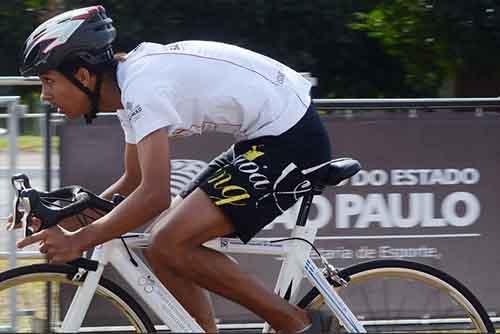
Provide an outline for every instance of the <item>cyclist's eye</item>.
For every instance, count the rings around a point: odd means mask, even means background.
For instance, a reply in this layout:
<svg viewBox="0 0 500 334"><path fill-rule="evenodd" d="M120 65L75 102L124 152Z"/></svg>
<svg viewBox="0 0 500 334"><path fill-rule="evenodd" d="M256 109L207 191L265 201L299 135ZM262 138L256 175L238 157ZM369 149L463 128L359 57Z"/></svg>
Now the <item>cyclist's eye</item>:
<svg viewBox="0 0 500 334"><path fill-rule="evenodd" d="M46 78L42 78L41 80L44 85L49 85L49 86L53 85L54 81L53 79L48 78L44 77Z"/></svg>

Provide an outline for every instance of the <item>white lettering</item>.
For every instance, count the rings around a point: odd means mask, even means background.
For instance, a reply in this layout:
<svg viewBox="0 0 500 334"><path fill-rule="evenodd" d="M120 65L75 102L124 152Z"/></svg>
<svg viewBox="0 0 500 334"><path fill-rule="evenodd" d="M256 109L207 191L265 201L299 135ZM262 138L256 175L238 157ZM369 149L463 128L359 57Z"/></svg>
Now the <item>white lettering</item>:
<svg viewBox="0 0 500 334"><path fill-rule="evenodd" d="M386 172L383 170L373 170L370 174L370 176L369 181L371 185L376 186L381 186L386 184L388 180L388 176Z"/></svg>
<svg viewBox="0 0 500 334"><path fill-rule="evenodd" d="M446 184L447 182L442 170L438 169L431 171L429 179L429 184Z"/></svg>
<svg viewBox="0 0 500 334"><path fill-rule="evenodd" d="M457 169L445 169L445 175L447 182L446 184L448 185L452 185L459 184L461 179L461 172Z"/></svg>
<svg viewBox="0 0 500 334"><path fill-rule="evenodd" d="M451 194L445 198L442 204L442 211L444 219L452 225L459 227L467 226L471 225L479 218L480 214L480 204L477 198L472 194L465 192L456 192ZM456 210L457 206L460 202L464 203L465 208L464 209L465 214L462 216L458 216Z"/></svg>
<svg viewBox="0 0 500 334"><path fill-rule="evenodd" d="M417 173L419 176L419 180L420 180L419 184L422 185L429 185L428 175L427 174L432 170L426 169L420 169L416 170L412 170L412 172Z"/></svg>
<svg viewBox="0 0 500 334"><path fill-rule="evenodd" d="M446 224L443 218L435 218L434 201L434 193L424 193L420 194L422 202L422 227L438 227L447 225Z"/></svg>
<svg viewBox="0 0 500 334"><path fill-rule="evenodd" d="M262 174L258 173L254 173L249 176L249 181L253 184L255 189L266 189L265 185L271 184L270 183L270 182L266 176Z"/></svg>
<svg viewBox="0 0 500 334"><path fill-rule="evenodd" d="M368 172L364 170L361 170L351 178L351 184L354 186L364 186L368 184Z"/></svg>
<svg viewBox="0 0 500 334"><path fill-rule="evenodd" d="M391 227L390 217L384 198L382 194L368 194L364 205L358 220L355 225L355 228L368 228L371 223L375 222L379 222L381 227Z"/></svg>
<svg viewBox="0 0 500 334"><path fill-rule="evenodd" d="M478 183L480 178L480 174L478 170L473 168L466 168L468 169L464 169L462 173L462 183L467 184L474 184Z"/></svg>
<svg viewBox="0 0 500 334"><path fill-rule="evenodd" d="M404 170L396 169L395 170L391 170L391 184L396 186L405 185L406 185L406 182L404 181L405 177L405 172Z"/></svg>
<svg viewBox="0 0 500 334"><path fill-rule="evenodd" d="M409 213L407 218L403 218L402 212L403 210L402 195L397 193L389 193L388 196L388 201L392 219L395 226L405 228L409 228L414 227L418 224L421 219L420 213L421 211L421 202L418 194L413 193L409 195L409 205L408 209Z"/></svg>
<svg viewBox="0 0 500 334"><path fill-rule="evenodd" d="M361 170L351 178L351 184L354 186L364 186L368 185L375 186L381 186L387 184L389 177L386 171L380 169L376 169L371 171Z"/></svg>
<svg viewBox="0 0 500 334"><path fill-rule="evenodd" d="M252 162L246 162L236 165L238 166L238 170L242 171L242 172L250 174L255 173L259 170L259 166L256 163Z"/></svg>
<svg viewBox="0 0 500 334"><path fill-rule="evenodd" d="M469 185L478 183L480 179L480 172L474 168L468 168L461 170L453 168L448 168L446 169L396 169L390 170L391 181L391 185L398 186L430 185L449 185L464 184ZM364 182L361 182L361 185L370 185L370 175L379 169L373 171L364 171ZM354 186L359 184L352 183Z"/></svg>
<svg viewBox="0 0 500 334"><path fill-rule="evenodd" d="M403 194L397 193L390 193L386 195L379 193L370 193L366 197L356 194L336 194L336 215L335 220L337 228L369 228L375 226L385 228L396 227L400 228L427 227L436 227L453 226L460 227L473 225L478 219L481 211L480 203L476 195L466 192L455 192L446 196L441 203L437 202L435 195L431 193L409 193L405 203Z"/></svg>
<svg viewBox="0 0 500 334"><path fill-rule="evenodd" d="M362 196L355 194L338 194L335 201L336 205L336 228L350 228L350 217L360 214L363 204L364 200Z"/></svg>
<svg viewBox="0 0 500 334"><path fill-rule="evenodd" d="M441 256L436 248L434 248L423 246L416 248L394 248L390 246L380 246L378 249L378 256L381 258L390 258L388 257L395 258L440 258Z"/></svg>

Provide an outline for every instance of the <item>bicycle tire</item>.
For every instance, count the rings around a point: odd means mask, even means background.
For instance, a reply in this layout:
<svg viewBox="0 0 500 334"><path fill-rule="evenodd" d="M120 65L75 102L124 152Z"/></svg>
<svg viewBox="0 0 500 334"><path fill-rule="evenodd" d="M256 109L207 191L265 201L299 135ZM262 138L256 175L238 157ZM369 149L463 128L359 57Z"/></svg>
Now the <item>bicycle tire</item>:
<svg viewBox="0 0 500 334"><path fill-rule="evenodd" d="M430 266L415 262L400 260L373 260L348 267L341 270L339 276L348 282L347 287L343 287L338 283L330 282L369 332L381 331L385 333L393 331L412 332L428 332L434 330L478 332L483 333L494 333L495 329L485 309L471 291L450 275ZM304 309L310 309L321 310L324 304L323 298L314 286L299 302L298 306ZM328 316L329 312L319 312L325 317L321 320L324 332L334 331L342 333L343 327L332 315ZM420 300L425 298L432 299L440 305L428 304L429 310L419 310L417 305ZM416 313L412 316L408 310L404 311L403 306L408 308L403 296L404 292L410 294L411 301ZM392 293L384 291L391 279L395 279L397 289ZM374 308L369 305L368 297L373 297L375 301ZM453 314L457 314L463 307L464 318ZM401 288L407 282L412 291ZM417 288L422 290L422 295L415 295ZM396 301L401 305L399 310L395 308ZM446 297L450 300L441 299Z"/></svg>
<svg viewBox="0 0 500 334"><path fill-rule="evenodd" d="M36 299L41 299L38 295L44 294L40 289L41 285L51 282L64 285L66 293L71 293L75 286L81 285L82 281L74 281L70 279L77 273L77 268L68 265L34 264L16 268L0 273L0 299L7 300L8 289L18 288L16 308L32 307L32 313L40 313L45 327L48 313ZM156 331L154 325L142 307L121 287L102 276L100 280L95 294L92 303L103 303L108 307L114 306L121 321L127 320L131 323L120 328L130 331L132 325L132 331L148 333ZM24 332L35 330L26 327L33 326L33 319L30 321L23 321L15 330ZM89 313L95 304L91 304L81 329L81 331L98 331L97 327L85 327ZM54 319L54 323L50 324L51 331L57 330L58 321L62 319ZM9 328L9 321L4 315L0 320L6 322L0 326ZM59 288L55 296L50 297L60 299L60 294L65 292ZM115 314L107 308L106 315ZM61 312L62 306L58 306L57 311ZM43 330L46 331L46 326Z"/></svg>

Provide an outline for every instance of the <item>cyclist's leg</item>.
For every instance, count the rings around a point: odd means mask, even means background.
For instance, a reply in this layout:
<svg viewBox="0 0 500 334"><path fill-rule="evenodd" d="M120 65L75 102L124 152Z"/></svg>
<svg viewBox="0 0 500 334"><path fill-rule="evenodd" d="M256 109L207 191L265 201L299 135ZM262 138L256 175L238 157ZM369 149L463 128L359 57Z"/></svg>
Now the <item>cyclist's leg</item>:
<svg viewBox="0 0 500 334"><path fill-rule="evenodd" d="M199 286L190 281L188 281L181 276L177 275L162 264L157 265L149 251L144 253L151 264L156 275L167 289L171 292L205 331L209 333L213 333L217 332L217 328L214 315L212 304L207 292Z"/></svg>
<svg viewBox="0 0 500 334"><path fill-rule="evenodd" d="M205 330L206 332L213 333L217 332L217 328L212 303L207 291L190 281L188 281L173 272L163 265L156 265L151 253L151 248L149 248L143 253L152 267L156 275L167 289L174 294L177 299ZM182 197L176 196L172 201L170 208L154 220L151 225L147 228L146 232L152 232L159 221L165 218L171 210L175 207L182 201Z"/></svg>
<svg viewBox="0 0 500 334"><path fill-rule="evenodd" d="M266 320L277 330L293 333L302 329L310 322L305 311L290 304L269 290L255 277L251 274L243 272L236 263L223 254L202 246L203 243L217 237L226 235L234 231L234 226L224 214L219 210L202 190L197 189L154 226L152 243L149 250L150 258L154 267L159 268L165 266L178 275L189 281L184 287L190 284L198 285L245 306ZM191 307L195 309L198 307L188 304L194 302L188 298L186 308Z"/></svg>

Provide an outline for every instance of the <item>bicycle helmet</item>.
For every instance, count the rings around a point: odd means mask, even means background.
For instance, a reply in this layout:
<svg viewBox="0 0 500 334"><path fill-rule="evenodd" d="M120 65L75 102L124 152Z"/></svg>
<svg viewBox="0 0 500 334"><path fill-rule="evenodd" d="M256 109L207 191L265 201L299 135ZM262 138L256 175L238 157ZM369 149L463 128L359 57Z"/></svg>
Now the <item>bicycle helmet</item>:
<svg viewBox="0 0 500 334"><path fill-rule="evenodd" d="M63 69L65 64L75 63L94 71L100 65L114 63L112 44L116 36L116 31L112 24L112 19L107 16L103 6L92 6L68 11L58 15L48 20L35 29L25 42L22 57L22 63L19 70L23 76L35 75L51 70L58 70L63 74L74 84L87 94L91 100L92 110L85 115L88 124L96 116L101 82L101 73L97 73L96 87L94 92L83 85L74 77L74 73L70 73Z"/></svg>

